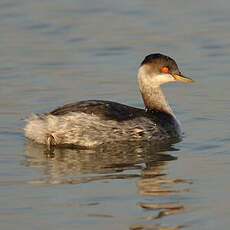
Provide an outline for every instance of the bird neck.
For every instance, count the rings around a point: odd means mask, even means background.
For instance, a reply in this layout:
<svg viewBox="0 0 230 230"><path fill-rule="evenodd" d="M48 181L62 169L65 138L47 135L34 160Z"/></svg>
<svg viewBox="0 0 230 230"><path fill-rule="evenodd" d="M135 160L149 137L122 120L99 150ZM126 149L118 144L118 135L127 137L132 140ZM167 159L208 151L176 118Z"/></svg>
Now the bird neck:
<svg viewBox="0 0 230 230"><path fill-rule="evenodd" d="M173 115L175 117L160 87L159 86L155 87L151 86L147 86L143 89L145 90L141 90L142 97L145 104L147 110L155 110Z"/></svg>
<svg viewBox="0 0 230 230"><path fill-rule="evenodd" d="M167 113L175 117L160 87L161 83L162 84L167 82L162 82L162 77L158 78L158 76L152 76L150 67L146 65L144 65L139 68L138 73L138 80L139 86L142 96L144 102L147 110L154 110Z"/></svg>

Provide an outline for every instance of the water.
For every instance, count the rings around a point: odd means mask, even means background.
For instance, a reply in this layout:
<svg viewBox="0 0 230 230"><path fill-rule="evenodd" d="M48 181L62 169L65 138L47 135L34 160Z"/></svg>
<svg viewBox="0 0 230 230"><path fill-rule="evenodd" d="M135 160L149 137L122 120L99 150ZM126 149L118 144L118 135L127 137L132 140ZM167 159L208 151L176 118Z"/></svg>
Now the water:
<svg viewBox="0 0 230 230"><path fill-rule="evenodd" d="M230 223L229 199L230 187L229 123L230 102L229 81L230 45L229 14L230 2L226 0L216 1L212 0L196 1L132 1L48 0L31 1L1 0L0 5L0 135L1 146L0 165L0 228L5 230L48 229L96 229L146 229L227 229ZM196 80L195 84L171 84L164 86L164 90L185 132L184 140L177 144L161 146L150 146L146 145L113 147L96 151L63 149L55 150L54 154L47 153L43 146L35 145L24 138L23 132L24 120L31 112L42 113L69 102L85 99L103 99L117 101L134 106L143 107L136 80L136 71L144 56L153 52L159 52L167 54L175 58L184 74Z"/></svg>

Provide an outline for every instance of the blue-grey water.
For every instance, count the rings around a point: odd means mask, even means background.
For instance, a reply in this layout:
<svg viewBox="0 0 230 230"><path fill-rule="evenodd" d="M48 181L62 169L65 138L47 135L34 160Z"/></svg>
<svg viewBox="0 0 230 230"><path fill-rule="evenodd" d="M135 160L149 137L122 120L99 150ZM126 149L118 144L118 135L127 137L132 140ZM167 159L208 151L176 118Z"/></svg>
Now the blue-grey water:
<svg viewBox="0 0 230 230"><path fill-rule="evenodd" d="M150 1L144 0L124 1L82 0L0 0L0 229L4 230L77 229L82 230L129 229L133 230L218 229L228 229L230 222L230 130L230 87L230 1L224 0L185 1L175 0ZM146 54L160 52L175 58L182 72L195 80L196 84L169 84L163 87L169 101L177 117L181 121L185 134L182 142L165 146L128 145L109 147L97 151L89 150L56 149L53 153L48 152L44 147L27 141L23 133L24 120L32 113L46 112L66 103L86 99L103 99L115 101L143 108L143 103L137 86L136 73L139 65Z"/></svg>

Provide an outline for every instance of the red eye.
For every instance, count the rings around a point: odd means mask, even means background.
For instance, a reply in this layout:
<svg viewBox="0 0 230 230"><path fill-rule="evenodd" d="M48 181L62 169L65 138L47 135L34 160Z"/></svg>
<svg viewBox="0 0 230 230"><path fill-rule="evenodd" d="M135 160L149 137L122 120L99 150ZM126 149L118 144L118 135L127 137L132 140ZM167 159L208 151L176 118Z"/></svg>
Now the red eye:
<svg viewBox="0 0 230 230"><path fill-rule="evenodd" d="M164 66L165 67L162 67L161 71L165 73L168 73L169 70L168 67Z"/></svg>

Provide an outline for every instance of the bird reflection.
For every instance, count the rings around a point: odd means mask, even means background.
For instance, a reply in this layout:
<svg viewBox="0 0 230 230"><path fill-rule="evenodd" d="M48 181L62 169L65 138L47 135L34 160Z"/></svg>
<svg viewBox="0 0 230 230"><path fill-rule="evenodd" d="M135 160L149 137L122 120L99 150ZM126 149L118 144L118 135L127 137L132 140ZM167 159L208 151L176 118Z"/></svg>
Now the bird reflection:
<svg viewBox="0 0 230 230"><path fill-rule="evenodd" d="M169 179L164 170L169 161L176 160L177 158L165 152L176 151L178 150L171 145L177 141L170 142L159 145L148 143L119 143L119 145L102 146L96 149L74 149L56 148L52 150L48 150L45 146L37 144L31 141L27 142L25 148L25 164L30 167L38 167L44 169L44 179L27 181L28 183L71 184L86 183L92 181L108 179L122 179L137 178L138 193L142 196L148 196L148 201L137 203L145 212L146 216L136 219L142 223L135 225L130 225L130 229L134 230L138 229L178 229L185 226L171 226L167 228L163 228L158 224L152 223L147 225L145 222L153 221L164 217L182 212L184 209L184 205L177 202L168 202L168 199L159 201L158 197L174 195L186 191L184 187L190 182L179 179Z"/></svg>
<svg viewBox="0 0 230 230"><path fill-rule="evenodd" d="M129 174L125 173L119 174L113 174L119 172L124 172L128 170L141 170L143 173L150 168L154 168L155 172L159 171L160 166L166 162L177 158L163 152L167 151L176 151L171 144L167 143L163 145L151 145L151 143L120 143L116 145L105 146L95 149L78 149L56 148L51 151L47 149L44 145L40 145L31 141L27 141L25 150L26 160L26 165L32 167L44 167L46 170L45 175L46 175L45 179L39 183L80 183L85 181L97 180L109 178L117 178L140 177L140 174ZM97 174L91 177L87 177L87 174ZM109 175L99 175L101 174L111 174ZM80 175L85 175L84 177L80 177ZM65 176L65 180L61 178Z"/></svg>

